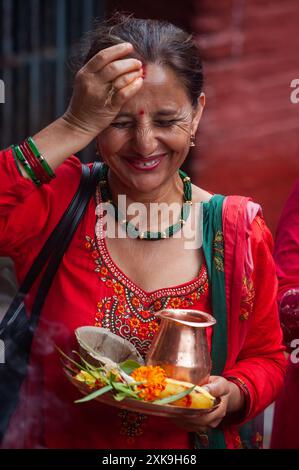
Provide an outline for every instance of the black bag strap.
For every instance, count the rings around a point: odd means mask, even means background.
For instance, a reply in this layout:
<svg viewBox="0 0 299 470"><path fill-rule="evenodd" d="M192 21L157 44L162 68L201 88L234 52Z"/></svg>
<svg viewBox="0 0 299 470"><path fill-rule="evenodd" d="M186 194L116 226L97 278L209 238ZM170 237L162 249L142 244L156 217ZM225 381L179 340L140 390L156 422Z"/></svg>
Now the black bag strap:
<svg viewBox="0 0 299 470"><path fill-rule="evenodd" d="M101 165L99 162L94 162L91 173L88 165L82 165L82 176L76 193L71 202L35 260L24 279L17 293L3 319L0 325L0 335L3 330L15 320L22 308L24 299L51 256L50 260L41 282L32 312L33 315L32 320L36 324L38 313L38 305L40 305L39 310L41 310L43 304L46 296L63 255L69 244L83 214L89 200L95 189L99 176Z"/></svg>

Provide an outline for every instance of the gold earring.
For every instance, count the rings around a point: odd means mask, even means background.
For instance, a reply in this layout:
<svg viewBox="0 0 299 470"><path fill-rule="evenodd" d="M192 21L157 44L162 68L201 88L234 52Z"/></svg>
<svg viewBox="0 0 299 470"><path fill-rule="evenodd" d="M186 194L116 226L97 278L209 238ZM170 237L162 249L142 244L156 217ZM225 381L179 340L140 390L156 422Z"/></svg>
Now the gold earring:
<svg viewBox="0 0 299 470"><path fill-rule="evenodd" d="M195 141L195 136L191 134L190 139L190 147L194 147L196 146Z"/></svg>

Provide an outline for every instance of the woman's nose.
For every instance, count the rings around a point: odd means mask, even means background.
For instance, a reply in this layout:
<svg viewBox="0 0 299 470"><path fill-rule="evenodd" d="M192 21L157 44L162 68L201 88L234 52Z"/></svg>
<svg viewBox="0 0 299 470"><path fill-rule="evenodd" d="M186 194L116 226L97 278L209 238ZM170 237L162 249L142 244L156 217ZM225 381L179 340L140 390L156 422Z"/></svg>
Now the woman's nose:
<svg viewBox="0 0 299 470"><path fill-rule="evenodd" d="M157 141L152 128L149 126L144 126L136 129L134 133L133 140L134 150L139 154L144 156L152 154L155 150L157 146Z"/></svg>

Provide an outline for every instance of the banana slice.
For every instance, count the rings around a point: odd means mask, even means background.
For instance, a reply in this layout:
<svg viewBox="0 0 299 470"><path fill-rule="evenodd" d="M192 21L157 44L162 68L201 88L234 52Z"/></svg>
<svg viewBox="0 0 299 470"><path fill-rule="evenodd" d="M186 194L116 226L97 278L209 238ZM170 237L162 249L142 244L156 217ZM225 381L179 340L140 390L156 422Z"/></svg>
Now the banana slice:
<svg viewBox="0 0 299 470"><path fill-rule="evenodd" d="M206 390L200 386L197 385L192 392L181 399L171 403L171 405L186 407L191 408L195 408L208 409L213 407L215 403L216 399ZM159 399L171 396L182 392L189 388L193 387L195 385L193 384L168 378L166 380L166 388L160 393Z"/></svg>

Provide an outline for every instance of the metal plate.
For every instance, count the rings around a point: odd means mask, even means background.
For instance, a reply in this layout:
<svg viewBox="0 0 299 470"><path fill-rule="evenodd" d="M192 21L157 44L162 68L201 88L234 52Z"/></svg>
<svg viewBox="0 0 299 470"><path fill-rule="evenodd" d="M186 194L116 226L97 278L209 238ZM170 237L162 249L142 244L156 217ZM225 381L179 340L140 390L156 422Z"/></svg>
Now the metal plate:
<svg viewBox="0 0 299 470"><path fill-rule="evenodd" d="M149 415L172 418L184 416L184 417L197 418L203 415L211 412L217 409L222 399L217 398L214 407L207 409L182 407L171 405L161 405L148 402L135 400L136 399L127 398L120 402L116 401L113 396L112 392L107 392L107 393L95 399L95 400L107 405L116 407L118 408ZM91 393L91 390L84 384L79 382L66 371L64 372L70 381L83 395L87 395Z"/></svg>

